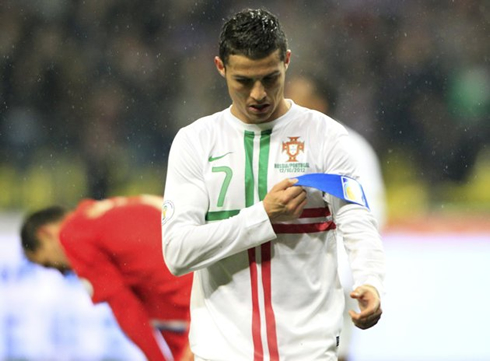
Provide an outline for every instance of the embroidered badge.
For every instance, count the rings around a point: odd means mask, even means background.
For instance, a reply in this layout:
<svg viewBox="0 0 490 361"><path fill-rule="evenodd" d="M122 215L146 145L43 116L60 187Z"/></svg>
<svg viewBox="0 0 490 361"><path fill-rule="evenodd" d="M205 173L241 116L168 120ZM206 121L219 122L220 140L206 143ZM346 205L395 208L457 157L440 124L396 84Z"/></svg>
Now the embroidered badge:
<svg viewBox="0 0 490 361"><path fill-rule="evenodd" d="M173 215L175 211L175 210L174 206L172 202L167 200L167 201L164 202L162 208L162 225L164 225Z"/></svg>
<svg viewBox="0 0 490 361"><path fill-rule="evenodd" d="M297 162L297 157L299 153L304 151L304 142L302 142L298 140L299 136L297 137L288 137L290 140L287 142L283 142L282 145L282 151L287 153L287 154L289 158L286 162Z"/></svg>
<svg viewBox="0 0 490 361"><path fill-rule="evenodd" d="M274 163L274 168L281 173L304 173L308 172L310 167L308 162L297 160L300 153L305 151L305 142L297 140L301 137L298 136L294 137L288 137L289 141L282 142L282 152L286 153L288 157L285 163ZM304 157L304 155L301 156Z"/></svg>

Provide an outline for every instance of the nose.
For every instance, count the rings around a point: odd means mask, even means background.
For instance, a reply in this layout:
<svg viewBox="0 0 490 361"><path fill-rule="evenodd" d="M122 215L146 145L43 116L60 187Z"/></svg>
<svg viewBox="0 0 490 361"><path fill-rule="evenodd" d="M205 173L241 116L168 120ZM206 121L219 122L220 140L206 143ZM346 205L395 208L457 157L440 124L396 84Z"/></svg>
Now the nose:
<svg viewBox="0 0 490 361"><path fill-rule="evenodd" d="M266 97L266 93L265 88L262 83L261 81L256 81L253 86L250 94L251 98L258 102L259 102L263 101Z"/></svg>

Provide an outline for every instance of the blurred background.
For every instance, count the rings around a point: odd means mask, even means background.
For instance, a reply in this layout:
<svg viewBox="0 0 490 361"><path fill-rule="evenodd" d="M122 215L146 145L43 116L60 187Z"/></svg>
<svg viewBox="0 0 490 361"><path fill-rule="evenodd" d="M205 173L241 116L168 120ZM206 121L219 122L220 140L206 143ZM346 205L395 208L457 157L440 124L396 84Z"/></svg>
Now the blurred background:
<svg viewBox="0 0 490 361"><path fill-rule="evenodd" d="M398 0L291 1L151 0L0 0L0 360L137 360L140 356L121 334L105 306L92 307L81 291L76 279L64 279L51 271L29 264L21 255L17 232L20 219L26 212L54 203L75 206L82 197L100 198L141 193L163 194L167 154L176 131L199 117L221 110L230 104L225 84L213 66L222 20L244 7L266 7L280 18L292 49L292 62L288 74L308 73L322 79L330 88L331 115L368 139L378 156L386 189L386 226L383 230L388 259L388 290L384 318L378 328L353 335L351 360L490 360L489 332L481 327L490 323L490 317L479 314L478 300L489 297L488 282L490 251L490 4L483 0L442 1Z"/></svg>

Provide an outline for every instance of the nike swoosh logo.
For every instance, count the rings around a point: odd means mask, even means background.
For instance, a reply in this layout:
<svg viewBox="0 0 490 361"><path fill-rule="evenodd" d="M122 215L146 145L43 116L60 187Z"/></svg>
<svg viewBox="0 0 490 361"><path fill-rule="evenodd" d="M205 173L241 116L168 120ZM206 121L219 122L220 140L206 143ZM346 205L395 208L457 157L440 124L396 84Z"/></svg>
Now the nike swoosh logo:
<svg viewBox="0 0 490 361"><path fill-rule="evenodd" d="M232 153L233 152L229 152L225 154L220 156L214 157L210 156L208 159L209 162L212 162L220 159L226 156L227 155Z"/></svg>

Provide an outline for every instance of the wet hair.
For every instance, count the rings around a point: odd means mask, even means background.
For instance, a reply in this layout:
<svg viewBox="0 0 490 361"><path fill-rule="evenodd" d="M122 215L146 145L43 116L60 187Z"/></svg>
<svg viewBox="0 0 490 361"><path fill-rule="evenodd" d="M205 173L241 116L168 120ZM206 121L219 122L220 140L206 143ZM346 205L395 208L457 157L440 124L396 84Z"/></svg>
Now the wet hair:
<svg viewBox="0 0 490 361"><path fill-rule="evenodd" d="M226 66L230 55L243 55L250 59L255 60L263 59L278 49L280 50L280 59L285 60L288 48L286 36L276 16L264 9L246 9L236 14L230 19L224 23L221 31L219 45L219 57Z"/></svg>
<svg viewBox="0 0 490 361"><path fill-rule="evenodd" d="M35 252L40 246L40 242L37 236L37 233L40 227L50 223L55 223L60 221L64 218L68 211L65 207L55 205L57 206L51 206L35 212L27 216L23 222L21 229L21 240L22 246L25 252Z"/></svg>

